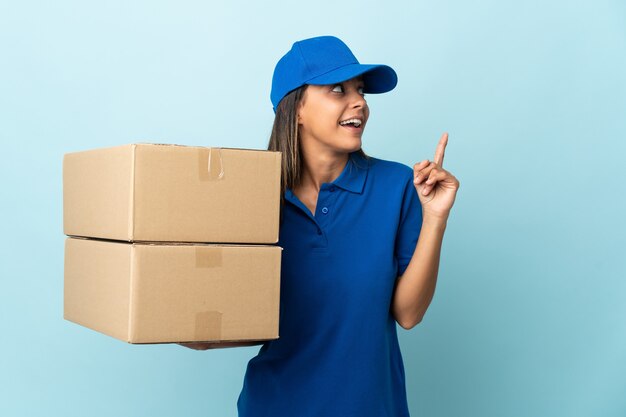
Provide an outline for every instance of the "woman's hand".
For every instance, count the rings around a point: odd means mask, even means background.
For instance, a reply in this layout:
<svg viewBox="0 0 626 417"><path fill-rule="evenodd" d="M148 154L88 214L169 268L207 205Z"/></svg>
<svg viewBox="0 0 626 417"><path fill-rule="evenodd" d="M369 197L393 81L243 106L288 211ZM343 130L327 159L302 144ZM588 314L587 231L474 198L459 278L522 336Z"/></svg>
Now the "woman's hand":
<svg viewBox="0 0 626 417"><path fill-rule="evenodd" d="M191 349L198 350L205 350L219 348L240 347L260 345L265 343L261 341L259 342L221 342L217 343L213 342L195 342L177 343L180 345Z"/></svg>
<svg viewBox="0 0 626 417"><path fill-rule="evenodd" d="M215 348L217 344L216 343L200 342L189 342L187 343L176 343L178 344L185 347L196 350L206 350L210 349Z"/></svg>
<svg viewBox="0 0 626 417"><path fill-rule="evenodd" d="M423 217L432 216L446 220L454 203L456 193L460 185L459 181L450 173L442 168L446 144L447 146L448 134L444 133L439 142L435 154L433 162L426 160L414 165L414 184L418 194L419 199L422 204Z"/></svg>

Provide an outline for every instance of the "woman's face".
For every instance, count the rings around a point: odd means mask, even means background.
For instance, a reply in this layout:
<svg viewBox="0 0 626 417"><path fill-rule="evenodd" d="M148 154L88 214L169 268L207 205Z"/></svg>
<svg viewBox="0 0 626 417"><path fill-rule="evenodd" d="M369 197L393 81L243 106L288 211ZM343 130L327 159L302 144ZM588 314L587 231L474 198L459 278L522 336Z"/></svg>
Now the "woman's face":
<svg viewBox="0 0 626 417"><path fill-rule="evenodd" d="M324 148L336 152L344 153L356 151L361 148L361 137L369 115L369 110L363 92L364 84L360 76L349 80L331 85L308 85L304 92L298 111L299 135L305 148L310 150ZM351 119L358 119L361 123L340 123Z"/></svg>

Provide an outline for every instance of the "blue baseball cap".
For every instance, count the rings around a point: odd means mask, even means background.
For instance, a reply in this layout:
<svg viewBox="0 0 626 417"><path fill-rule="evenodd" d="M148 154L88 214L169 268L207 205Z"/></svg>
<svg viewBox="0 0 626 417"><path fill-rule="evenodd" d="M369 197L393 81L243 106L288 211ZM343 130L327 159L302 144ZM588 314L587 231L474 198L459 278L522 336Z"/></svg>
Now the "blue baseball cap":
<svg viewBox="0 0 626 417"><path fill-rule="evenodd" d="M270 97L275 113L279 103L288 93L305 84L320 85L326 85L342 82L363 74L364 86L364 93L376 94L391 91L397 84L397 74L390 66L379 64L360 64L356 58L345 43L336 37L332 36L320 36L294 42L291 48L278 62L274 70Z"/></svg>

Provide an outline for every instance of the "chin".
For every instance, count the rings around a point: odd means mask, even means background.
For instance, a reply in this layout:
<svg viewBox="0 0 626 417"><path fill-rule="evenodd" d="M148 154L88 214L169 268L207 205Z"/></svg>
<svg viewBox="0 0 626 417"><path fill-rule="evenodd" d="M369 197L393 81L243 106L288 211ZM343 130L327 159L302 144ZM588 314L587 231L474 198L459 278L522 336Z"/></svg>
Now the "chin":
<svg viewBox="0 0 626 417"><path fill-rule="evenodd" d="M343 153L351 153L359 150L362 146L362 141L360 137L353 136L347 138L343 137L341 138L337 138L332 142L327 142L328 145L333 148L337 151Z"/></svg>
<svg viewBox="0 0 626 417"><path fill-rule="evenodd" d="M358 145L356 142L351 148L350 152L358 151L362 146L362 142L360 138L358 140Z"/></svg>

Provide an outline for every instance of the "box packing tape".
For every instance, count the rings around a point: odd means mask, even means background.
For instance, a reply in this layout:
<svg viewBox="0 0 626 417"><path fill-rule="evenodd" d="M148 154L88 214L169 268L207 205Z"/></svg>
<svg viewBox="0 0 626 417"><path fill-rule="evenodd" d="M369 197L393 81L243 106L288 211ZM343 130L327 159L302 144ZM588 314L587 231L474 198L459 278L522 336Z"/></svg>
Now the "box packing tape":
<svg viewBox="0 0 626 417"><path fill-rule="evenodd" d="M194 338L198 341L219 341L222 337L222 312L213 310L201 312L195 314L195 325ZM196 247L195 252L195 264L196 268L217 268L221 267L223 262L222 249L214 246L208 247Z"/></svg>
<svg viewBox="0 0 626 417"><path fill-rule="evenodd" d="M221 148L216 148L218 152L213 152L213 148L200 148L198 151L198 168L200 181L222 180L224 176L223 162Z"/></svg>
<svg viewBox="0 0 626 417"><path fill-rule="evenodd" d="M207 311L196 313L195 318L195 328L194 337L196 341L221 341L222 337L222 313L218 311Z"/></svg>
<svg viewBox="0 0 626 417"><path fill-rule="evenodd" d="M195 248L195 268L212 268L221 267L223 262L223 257L222 252L224 251L220 248L215 246L199 246Z"/></svg>

